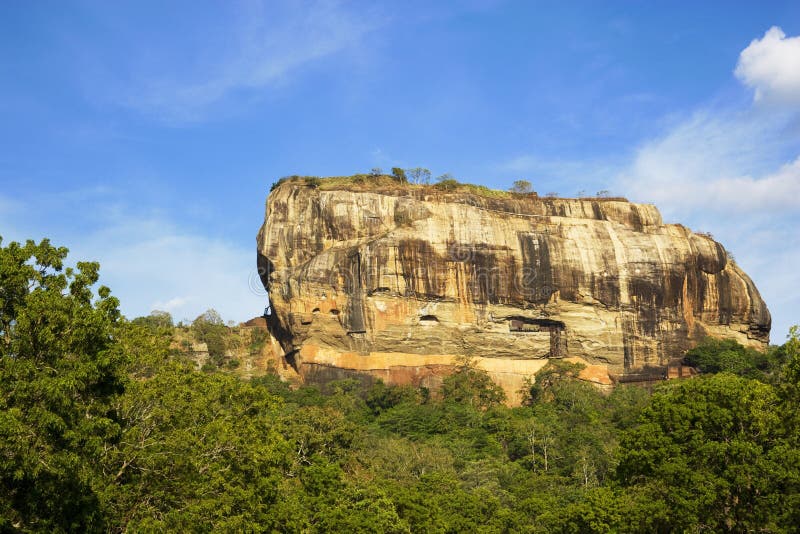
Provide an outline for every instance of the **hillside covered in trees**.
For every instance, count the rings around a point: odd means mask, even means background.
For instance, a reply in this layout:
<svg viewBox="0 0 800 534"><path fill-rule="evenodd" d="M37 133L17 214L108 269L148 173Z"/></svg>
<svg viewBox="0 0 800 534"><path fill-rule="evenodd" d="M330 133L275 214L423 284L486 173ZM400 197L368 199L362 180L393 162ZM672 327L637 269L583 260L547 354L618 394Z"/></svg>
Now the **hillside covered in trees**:
<svg viewBox="0 0 800 534"><path fill-rule="evenodd" d="M702 374L696 378L666 382L652 389L624 385L605 395L575 377L579 366L553 359L526 389L524 406L510 409L503 404L503 392L465 358L439 391L385 385L381 382L346 380L320 387L291 387L271 373L245 380L234 374L240 363L225 357L216 316L197 326L211 357L201 368L176 345L174 328L165 321L123 318L108 287L97 287L99 264L84 261L66 268L67 251L46 241L0 244L0 530L26 532L686 532L793 532L800 522L800 330L793 328L786 342L761 354L731 341L708 340L685 356Z"/></svg>

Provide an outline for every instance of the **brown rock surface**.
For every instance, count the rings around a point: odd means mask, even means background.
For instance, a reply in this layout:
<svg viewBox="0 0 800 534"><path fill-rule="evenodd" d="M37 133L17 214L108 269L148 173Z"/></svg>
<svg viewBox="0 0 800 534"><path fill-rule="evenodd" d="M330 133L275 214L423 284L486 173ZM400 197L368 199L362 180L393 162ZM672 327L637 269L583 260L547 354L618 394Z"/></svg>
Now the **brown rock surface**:
<svg viewBox="0 0 800 534"><path fill-rule="evenodd" d="M258 233L258 265L271 302L270 330L283 347L288 361L305 377L329 378L363 371L391 382L436 385L457 356L469 355L506 389L513 402L525 379L553 358L568 358L586 363L585 378L599 384L666 376L668 365L706 335L734 338L747 346L764 347L769 337L770 315L753 282L730 258L721 244L679 225L663 223L657 208L618 199L562 199L464 191L445 192L429 186L358 187L330 182L316 188L296 179L279 185L268 198L265 222Z"/></svg>

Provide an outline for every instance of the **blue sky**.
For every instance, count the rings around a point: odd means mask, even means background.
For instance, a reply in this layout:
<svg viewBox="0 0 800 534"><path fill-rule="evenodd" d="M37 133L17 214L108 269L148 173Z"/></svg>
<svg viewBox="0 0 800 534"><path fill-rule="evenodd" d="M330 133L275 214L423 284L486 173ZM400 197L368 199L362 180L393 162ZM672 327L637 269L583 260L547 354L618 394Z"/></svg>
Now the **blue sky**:
<svg viewBox="0 0 800 534"><path fill-rule="evenodd" d="M243 320L262 311L264 298L255 275L255 238L269 186L276 178L289 174L338 175L381 168L427 166L437 175L448 171L463 181L506 189L514 179L527 178L540 193L555 192L565 195L603 190L658 205L667 220L716 235L754 279L774 314L773 342L782 342L790 324L800 323L800 25L800 2L553 2L472 0L459 2L145 2L3 2L0 7L0 233L4 240L49 237L71 249L73 258L100 260L102 279L120 299L128 317L166 308L178 319L191 319L209 307L216 307L226 319Z"/></svg>

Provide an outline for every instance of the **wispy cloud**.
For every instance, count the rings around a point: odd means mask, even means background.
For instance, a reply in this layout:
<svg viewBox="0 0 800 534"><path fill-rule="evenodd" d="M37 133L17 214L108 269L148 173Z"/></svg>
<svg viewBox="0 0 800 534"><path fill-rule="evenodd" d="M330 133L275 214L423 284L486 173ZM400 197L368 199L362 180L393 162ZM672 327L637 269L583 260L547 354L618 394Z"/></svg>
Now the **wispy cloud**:
<svg viewBox="0 0 800 534"><path fill-rule="evenodd" d="M14 204L25 209L11 211L0 208L0 226L3 230L3 241L50 238L54 244L70 248L69 261L88 260L101 262L100 283L107 285L120 300L123 313L130 317L145 315L155 309L169 311L177 320L192 319L213 306L227 320L241 321L260 314L266 304L266 297L257 275L255 261L255 243L250 247L241 246L234 242L207 236L178 225L172 217L141 209L125 201L129 194L107 188L86 188L78 190L39 194L32 193L30 198L16 200ZM53 220L63 221L57 228L44 223Z"/></svg>
<svg viewBox="0 0 800 534"><path fill-rule="evenodd" d="M111 287L121 299L123 312L131 316L147 314L154 309L169 311L177 320L194 318L207 309L214 307L225 319L244 320L260 314L267 302L262 288L252 284L255 279L255 253L227 242L188 232L175 227L168 221L154 219L143 221L131 216L79 241L73 248L76 257L96 257L101 264L102 281Z"/></svg>
<svg viewBox="0 0 800 534"><path fill-rule="evenodd" d="M632 162L620 175L618 182L627 193L639 199L648 199L670 210L676 215L685 215L698 210L717 216L735 210L739 213L763 211L791 211L796 209L795 200L800 193L800 162L792 149L797 147L798 139L787 135L787 124L796 119L790 114L755 110L715 110L703 109L659 138L649 141L638 149Z"/></svg>
<svg viewBox="0 0 800 534"><path fill-rule="evenodd" d="M760 39L755 40L741 53L735 75L754 91L754 104L748 108L709 106L698 110L686 119L675 124L662 135L641 145L630 163L617 175L616 186L637 201L655 202L669 221L686 223L697 229L710 231L728 248L736 253L737 260L755 280L773 313L773 341L781 342L790 324L799 323L800 298L793 289L800 286L800 272L795 268L800 260L800 237L796 230L800 222L797 200L800 196L800 132L797 128L800 110L800 37L787 38L779 28L772 28Z"/></svg>
<svg viewBox="0 0 800 534"><path fill-rule="evenodd" d="M125 105L172 123L194 122L204 119L214 106L235 96L252 98L262 90L284 82L310 64L348 50L358 49L365 36L386 22L383 16L370 9L355 10L332 0L309 0L300 4L293 4L291 9L281 9L278 2L258 2L245 4L245 14L237 21L218 21L233 26L226 31L236 39L224 53L200 49L193 50L186 62L198 65L191 71L176 77L175 72L149 72L146 63L143 68L144 74L134 80L133 85L123 98Z"/></svg>
<svg viewBox="0 0 800 534"><path fill-rule="evenodd" d="M175 297L166 301L157 301L153 303L152 307L153 311L158 310L170 312L174 312L175 310L180 308L187 304L188 298L186 297Z"/></svg>
<svg viewBox="0 0 800 534"><path fill-rule="evenodd" d="M523 153L496 166L499 171L531 176L534 182L542 182L564 192L564 187L609 189L637 201L657 204L668 222L684 223L697 230L709 231L736 255L738 261L755 280L773 313L775 342L781 342L790 324L800 323L800 297L793 288L800 287L800 235L796 230L800 225L800 60L800 37L787 37L780 28L773 27L760 39L755 39L741 52L734 73L754 94L752 104L716 101L695 110L681 119L673 117L659 136L646 140L621 158L567 160Z"/></svg>

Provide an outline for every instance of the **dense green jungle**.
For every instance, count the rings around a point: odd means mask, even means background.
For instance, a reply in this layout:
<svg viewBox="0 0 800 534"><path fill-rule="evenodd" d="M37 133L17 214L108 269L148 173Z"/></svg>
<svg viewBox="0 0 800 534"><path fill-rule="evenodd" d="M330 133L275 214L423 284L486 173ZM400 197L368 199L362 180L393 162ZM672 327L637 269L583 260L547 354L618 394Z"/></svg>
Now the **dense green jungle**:
<svg viewBox="0 0 800 534"><path fill-rule="evenodd" d="M606 394L575 378L579 367L553 359L526 389L524 406L508 408L501 390L466 359L438 391L384 385L381 381L340 380L323 386L291 386L270 373L243 381L222 361L213 360L200 369L172 344L175 329L168 315L126 320L109 288L98 286L99 264L67 261L67 250L45 241L0 244L0 532L572 532L794 532L800 524L800 330L795 326L783 342L762 354L727 340L707 340L686 354L686 362L701 371L697 378L667 381L651 387L627 385ZM226 343L224 323L206 313L191 326L217 350Z"/></svg>

